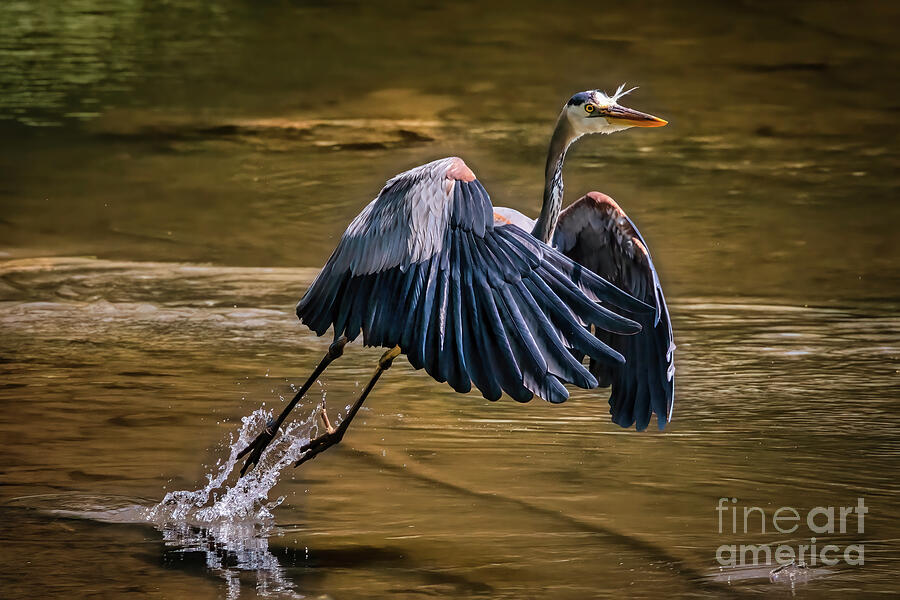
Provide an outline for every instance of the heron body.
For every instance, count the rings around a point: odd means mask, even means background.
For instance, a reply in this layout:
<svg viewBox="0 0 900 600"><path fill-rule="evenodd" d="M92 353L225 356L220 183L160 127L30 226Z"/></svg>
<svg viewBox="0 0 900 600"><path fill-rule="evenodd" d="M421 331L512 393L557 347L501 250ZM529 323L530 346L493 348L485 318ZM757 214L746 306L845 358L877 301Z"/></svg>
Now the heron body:
<svg viewBox="0 0 900 600"><path fill-rule="evenodd" d="M574 142L584 135L592 133L610 134L632 127L654 127L667 124L664 120L620 106L617 100L631 91L620 87L614 95L607 95L597 90L578 93L563 107L552 136L545 171L544 199L540 215L536 221L512 209L498 207L494 211L507 222L517 225L552 245L576 262L653 307L652 315L623 312L641 324L642 330L638 334L626 336L594 329L595 335L627 358L623 365L605 365L591 360L590 369L602 387L611 387L610 410L613 421L624 427L634 426L639 430L645 430L655 412L659 428L663 429L671 418L674 402L674 340L669 313L658 276L647 244L630 218L613 199L599 192L590 192L562 211L563 184L562 171L567 151Z"/></svg>
<svg viewBox="0 0 900 600"><path fill-rule="evenodd" d="M563 165L568 147L582 135L667 124L661 119L620 106L617 101L624 93L621 86L611 97L596 90L577 93L565 105L557 121L546 163L543 205L536 221L512 209L494 208L485 189L461 158L451 157L431 162L395 176L350 224L327 262L296 307L298 318L321 337L331 327L335 336L329 352L284 411L240 455L251 453L241 472L255 464L287 415L329 363L341 355L345 344L362 335L364 345L390 348L381 359L373 377L338 428L333 427L322 409L327 432L309 443L301 463L338 442L377 380L398 354L406 354L411 365L464 394L474 385L486 399L498 400L503 393L523 403L537 396L556 404L569 398L565 383L586 389L611 385L610 410L614 423L643 430L655 412L661 430L670 419L674 395L673 335L662 290L647 247L631 220L611 198L593 191L563 211Z"/></svg>
<svg viewBox="0 0 900 600"><path fill-rule="evenodd" d="M487 399L498 400L503 392L524 403L535 394L553 403L563 402L568 396L564 382L591 389L599 382L569 351L575 351L605 365L624 364L625 357L585 330L585 323L612 334L635 334L641 326L592 300L598 299L613 306L640 313L648 307L514 225L496 224L488 194L461 159L453 157L423 165L393 178L351 224L327 263L298 305L297 316L320 336L333 327L335 339L344 336L352 342L361 332L366 346L400 347L414 368L424 368L431 376L463 393L470 391L472 381Z"/></svg>

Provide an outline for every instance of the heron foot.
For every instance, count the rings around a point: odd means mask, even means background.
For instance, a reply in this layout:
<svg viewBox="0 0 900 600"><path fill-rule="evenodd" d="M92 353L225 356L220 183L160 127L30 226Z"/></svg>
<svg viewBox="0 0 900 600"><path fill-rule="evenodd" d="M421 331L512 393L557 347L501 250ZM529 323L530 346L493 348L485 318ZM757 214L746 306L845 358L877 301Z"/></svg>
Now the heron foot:
<svg viewBox="0 0 900 600"><path fill-rule="evenodd" d="M273 419L269 419L264 429L254 440L237 455L237 459L239 460L249 453L249 455L241 469L240 474L242 477L248 469L257 464L263 452L268 446L274 438L280 425Z"/></svg>
<svg viewBox="0 0 900 600"><path fill-rule="evenodd" d="M327 433L332 434L337 430L333 427L327 414L326 405L324 398L321 404L321 408L320 415L324 425Z"/></svg>
<svg viewBox="0 0 900 600"><path fill-rule="evenodd" d="M330 345L328 351L319 364L282 412L277 419L269 420L264 430L245 448L237 456L238 460L249 454L240 471L242 477L247 470L257 464L263 452L274 438L281 425L296 405L331 362L343 355L344 346L349 342L347 336L341 336ZM326 430L330 427L325 414Z"/></svg>

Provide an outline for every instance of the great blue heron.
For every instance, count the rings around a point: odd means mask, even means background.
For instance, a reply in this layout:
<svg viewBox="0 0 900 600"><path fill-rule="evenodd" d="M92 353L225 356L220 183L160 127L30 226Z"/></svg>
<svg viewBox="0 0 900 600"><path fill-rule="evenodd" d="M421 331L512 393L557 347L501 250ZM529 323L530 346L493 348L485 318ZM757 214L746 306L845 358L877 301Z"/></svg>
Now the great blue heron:
<svg viewBox="0 0 900 600"><path fill-rule="evenodd" d="M462 160L453 156L426 164L391 178L378 195L350 224L335 250L297 306L297 317L320 336L333 327L334 340L324 358L288 405L238 457L249 454L240 473L256 463L290 411L332 361L342 355L345 344L363 334L364 345L390 348L379 360L375 373L338 427L332 426L323 407L325 432L307 444L297 466L339 442L378 379L400 353L406 354L412 366L466 394L474 383L486 399L498 400L504 392L519 402L527 402L535 395L557 404L569 398L564 382L586 389L611 385L610 410L615 423L645 429L655 411L661 430L671 417L674 389L673 343L668 311L647 246L628 216L607 196L592 192L561 212L563 193L562 168L567 149L581 135L666 125L665 120L618 105L617 100L629 92L620 87L612 96L596 90L576 93L563 107L550 143L541 213L536 222L513 209L493 208L485 189ZM586 354L590 358L589 369L581 363Z"/></svg>

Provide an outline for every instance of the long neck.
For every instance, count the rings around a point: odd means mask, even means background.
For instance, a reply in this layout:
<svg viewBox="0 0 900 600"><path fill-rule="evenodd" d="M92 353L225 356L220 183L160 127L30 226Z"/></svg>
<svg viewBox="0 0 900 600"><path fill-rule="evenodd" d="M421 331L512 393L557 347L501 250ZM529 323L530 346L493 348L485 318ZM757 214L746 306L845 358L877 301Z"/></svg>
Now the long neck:
<svg viewBox="0 0 900 600"><path fill-rule="evenodd" d="M532 234L539 239L546 243L551 243L562 206L564 188L562 176L563 165L568 147L577 137L568 119L564 109L557 122L550 144L545 171L545 182L542 207L540 215L535 224Z"/></svg>

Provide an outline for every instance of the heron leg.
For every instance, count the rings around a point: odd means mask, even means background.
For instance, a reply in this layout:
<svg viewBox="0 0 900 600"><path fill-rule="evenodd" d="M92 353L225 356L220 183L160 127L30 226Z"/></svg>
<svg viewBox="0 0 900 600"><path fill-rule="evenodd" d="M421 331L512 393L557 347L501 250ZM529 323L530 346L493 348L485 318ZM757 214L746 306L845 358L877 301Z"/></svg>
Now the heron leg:
<svg viewBox="0 0 900 600"><path fill-rule="evenodd" d="M323 420L326 426L326 432L312 440L300 450L305 453L293 465L297 467L340 442L349 427L352 420L360 409L382 374L391 367L392 362L401 354L400 346L396 346L382 355L372 377L358 398L350 408L347 415L336 428L332 427L323 409Z"/></svg>
<svg viewBox="0 0 900 600"><path fill-rule="evenodd" d="M258 463L262 453L273 439L284 420L302 398L312 385L331 363L342 355L344 347L348 341L345 336L341 336L330 345L328 351L316 368L278 417L268 421L263 431L244 449L237 456L238 460L249 454L239 473L243 476L248 469Z"/></svg>

